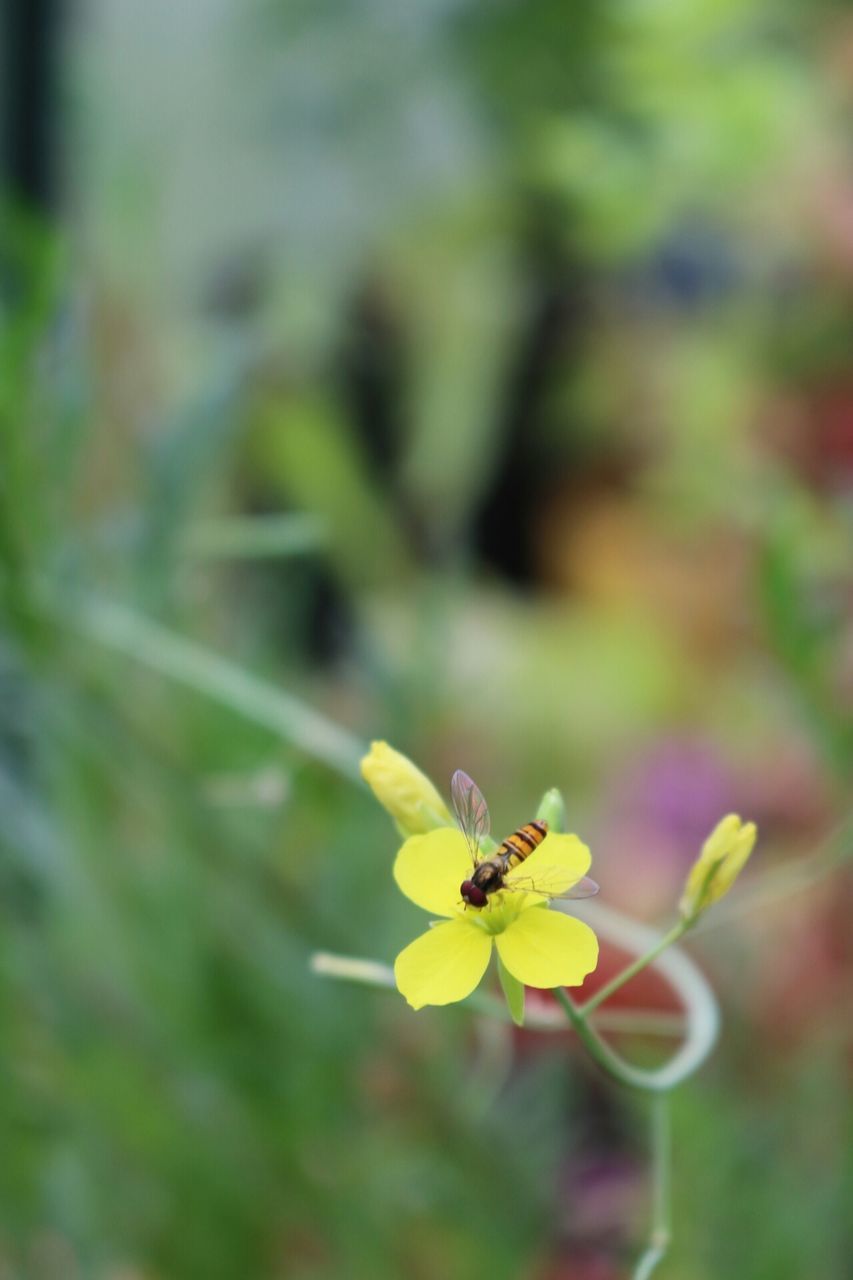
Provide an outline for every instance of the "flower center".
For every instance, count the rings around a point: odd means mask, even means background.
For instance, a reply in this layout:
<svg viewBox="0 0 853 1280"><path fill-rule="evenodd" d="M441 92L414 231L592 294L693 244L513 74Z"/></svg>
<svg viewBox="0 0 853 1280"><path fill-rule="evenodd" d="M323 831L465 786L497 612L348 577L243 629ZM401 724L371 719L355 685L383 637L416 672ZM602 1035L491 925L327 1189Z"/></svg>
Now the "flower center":
<svg viewBox="0 0 853 1280"><path fill-rule="evenodd" d="M489 934L495 936L505 931L531 903L528 903L529 895L524 892L505 890L500 890L490 896L488 905L480 910L466 912L466 918Z"/></svg>

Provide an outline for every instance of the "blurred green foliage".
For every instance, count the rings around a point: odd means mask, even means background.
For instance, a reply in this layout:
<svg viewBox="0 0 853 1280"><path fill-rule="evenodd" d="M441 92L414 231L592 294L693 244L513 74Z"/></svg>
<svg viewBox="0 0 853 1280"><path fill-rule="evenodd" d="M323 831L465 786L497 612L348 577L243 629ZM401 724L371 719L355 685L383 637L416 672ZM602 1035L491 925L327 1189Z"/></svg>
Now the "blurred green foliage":
<svg viewBox="0 0 853 1280"><path fill-rule="evenodd" d="M496 829L525 819L546 785L561 785L608 899L661 920L673 909L712 801L756 817L763 834L754 873L811 852L847 811L853 757L850 514L852 392L843 363L853 280L836 213L849 207L847 21L820 6L717 0L504 3L168 5L161 2L72 13L63 48L65 217L58 227L4 208L0 318L0 1147L0 1275L44 1280L430 1277L550 1280L621 1275L643 1229L644 1117L588 1075L570 1044L473 1025L454 1012L413 1015L394 997L335 987L308 974L315 947L392 959L416 918L388 875L396 837L352 776L360 742L381 735L409 753L442 784L462 764L488 793ZM681 1093L676 1116L676 1277L784 1280L846 1274L851 1184L841 1011L850 1005L849 878L839 874L699 942L728 1021L716 1064ZM667 747L680 759L676 778L650 764Z"/></svg>

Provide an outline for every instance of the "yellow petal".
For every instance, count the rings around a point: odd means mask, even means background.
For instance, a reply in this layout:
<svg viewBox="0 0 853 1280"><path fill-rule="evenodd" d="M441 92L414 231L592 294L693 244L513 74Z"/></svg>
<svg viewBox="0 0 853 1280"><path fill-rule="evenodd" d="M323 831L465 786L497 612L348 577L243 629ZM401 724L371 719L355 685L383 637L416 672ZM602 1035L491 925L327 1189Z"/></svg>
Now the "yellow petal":
<svg viewBox="0 0 853 1280"><path fill-rule="evenodd" d="M482 978L488 965L491 952L491 937L476 925L461 919L439 923L416 939L399 954L395 962L394 971L398 988L412 1007L418 1009L425 1005L443 1005L463 999L473 991Z"/></svg>
<svg viewBox="0 0 853 1280"><path fill-rule="evenodd" d="M394 877L401 891L415 903L435 915L454 916L461 905L460 885L472 872L471 857L464 836L457 829L439 828L424 835L409 837L399 851L394 866Z"/></svg>
<svg viewBox="0 0 853 1280"><path fill-rule="evenodd" d="M501 962L518 980L531 987L542 988L579 985L587 975L595 969L598 958L598 944L595 934L584 922L555 910L540 908L524 910L507 929L495 939Z"/></svg>
<svg viewBox="0 0 853 1280"><path fill-rule="evenodd" d="M516 868L506 878L507 887L517 884L520 889L536 888L538 879L549 894L563 894L586 874L590 866L591 856L588 847L581 842L577 836L550 832L536 849Z"/></svg>

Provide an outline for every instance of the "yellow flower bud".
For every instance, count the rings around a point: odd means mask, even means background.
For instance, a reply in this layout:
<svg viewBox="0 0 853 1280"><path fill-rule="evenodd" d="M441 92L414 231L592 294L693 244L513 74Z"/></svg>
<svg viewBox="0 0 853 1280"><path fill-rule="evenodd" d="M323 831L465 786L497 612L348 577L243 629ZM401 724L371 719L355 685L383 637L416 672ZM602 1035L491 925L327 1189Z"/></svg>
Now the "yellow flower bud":
<svg viewBox="0 0 853 1280"><path fill-rule="evenodd" d="M432 783L407 757L396 751L383 741L372 742L370 751L361 761L361 773L380 803L393 817L402 835L406 837L425 833L441 826L452 825L453 820L442 798Z"/></svg>
<svg viewBox="0 0 853 1280"><path fill-rule="evenodd" d="M684 919L692 920L727 892L743 868L754 846L757 833L755 824L751 822L743 824L739 816L730 813L720 821L705 842L699 857L690 871L680 905L680 910Z"/></svg>

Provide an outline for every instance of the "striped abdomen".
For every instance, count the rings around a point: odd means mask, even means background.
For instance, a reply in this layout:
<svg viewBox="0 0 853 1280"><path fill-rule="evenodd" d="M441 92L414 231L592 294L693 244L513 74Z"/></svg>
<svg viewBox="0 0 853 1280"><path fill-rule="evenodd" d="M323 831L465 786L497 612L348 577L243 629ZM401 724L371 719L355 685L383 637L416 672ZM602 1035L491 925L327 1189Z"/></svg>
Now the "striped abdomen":
<svg viewBox="0 0 853 1280"><path fill-rule="evenodd" d="M534 820L522 826L504 840L494 856L505 860L505 867L507 871L523 862L544 839L548 831L547 823L538 820Z"/></svg>

